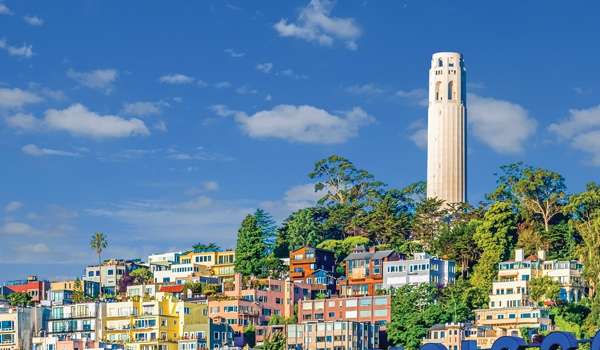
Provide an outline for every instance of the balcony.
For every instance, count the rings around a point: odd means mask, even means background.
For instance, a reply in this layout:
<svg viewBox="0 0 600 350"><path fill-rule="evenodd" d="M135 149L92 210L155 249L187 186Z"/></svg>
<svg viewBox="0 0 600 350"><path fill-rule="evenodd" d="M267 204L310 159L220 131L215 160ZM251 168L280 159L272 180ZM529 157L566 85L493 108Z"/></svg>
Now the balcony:
<svg viewBox="0 0 600 350"><path fill-rule="evenodd" d="M259 312L258 311L250 310L244 310L240 309L239 311L238 309L238 314L242 315L253 316L259 316Z"/></svg>
<svg viewBox="0 0 600 350"><path fill-rule="evenodd" d="M97 314L94 312L88 312L90 313L78 314L67 314L57 315L53 314L49 316L46 320L48 321L67 320L79 319L96 318Z"/></svg>
<svg viewBox="0 0 600 350"><path fill-rule="evenodd" d="M0 345L16 344L15 343L14 339L13 338L12 340L8 340L0 341Z"/></svg>
<svg viewBox="0 0 600 350"><path fill-rule="evenodd" d="M157 343L163 343L167 342L171 343L175 343L178 341L175 339L167 339L169 338L162 339L158 339L136 338L138 339L133 339L132 342L139 343L150 343L148 342Z"/></svg>
<svg viewBox="0 0 600 350"><path fill-rule="evenodd" d="M294 272L290 272L290 277L293 278L300 278L304 277L304 271L296 271Z"/></svg>
<svg viewBox="0 0 600 350"><path fill-rule="evenodd" d="M68 327L61 329L53 329L52 331L48 331L48 334L57 334L68 333L87 332L93 331L95 330L90 327L92 326L88 326L84 327Z"/></svg>
<svg viewBox="0 0 600 350"><path fill-rule="evenodd" d="M353 272L348 274L348 279L363 279L367 276L366 275L364 271L356 271L358 272Z"/></svg>
<svg viewBox="0 0 600 350"><path fill-rule="evenodd" d="M0 332L13 332L15 330L13 326L12 328L0 328Z"/></svg>

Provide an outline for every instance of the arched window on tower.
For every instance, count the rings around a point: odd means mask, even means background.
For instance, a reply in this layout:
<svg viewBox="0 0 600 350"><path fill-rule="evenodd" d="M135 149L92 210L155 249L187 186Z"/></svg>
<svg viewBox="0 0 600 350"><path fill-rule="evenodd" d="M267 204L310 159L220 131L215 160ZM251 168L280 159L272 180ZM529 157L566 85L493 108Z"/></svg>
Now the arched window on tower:
<svg viewBox="0 0 600 350"><path fill-rule="evenodd" d="M443 67L443 60L444 59L440 58L438 60L438 67Z"/></svg>
<svg viewBox="0 0 600 350"><path fill-rule="evenodd" d="M448 84L448 100L455 100L456 96L456 94L454 90L454 83L452 79Z"/></svg>
<svg viewBox="0 0 600 350"><path fill-rule="evenodd" d="M435 93L436 94L435 97L436 100L441 100L442 96L441 95L441 82L437 82L436 84Z"/></svg>
<svg viewBox="0 0 600 350"><path fill-rule="evenodd" d="M450 67L454 67L454 59L453 57L449 57L448 62L448 66Z"/></svg>

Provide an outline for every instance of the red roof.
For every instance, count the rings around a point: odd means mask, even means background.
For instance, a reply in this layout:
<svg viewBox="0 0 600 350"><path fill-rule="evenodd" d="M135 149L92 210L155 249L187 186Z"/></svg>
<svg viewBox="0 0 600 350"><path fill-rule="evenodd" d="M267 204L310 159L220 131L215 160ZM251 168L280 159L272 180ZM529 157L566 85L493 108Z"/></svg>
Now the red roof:
<svg viewBox="0 0 600 350"><path fill-rule="evenodd" d="M179 293L183 292L184 285L173 285L169 286L162 286L159 291L160 292L175 293Z"/></svg>
<svg viewBox="0 0 600 350"><path fill-rule="evenodd" d="M524 260L525 261L535 261L539 260L537 256L538 255L531 255L527 256ZM515 262L515 259L510 259L512 260L505 261L508 262Z"/></svg>

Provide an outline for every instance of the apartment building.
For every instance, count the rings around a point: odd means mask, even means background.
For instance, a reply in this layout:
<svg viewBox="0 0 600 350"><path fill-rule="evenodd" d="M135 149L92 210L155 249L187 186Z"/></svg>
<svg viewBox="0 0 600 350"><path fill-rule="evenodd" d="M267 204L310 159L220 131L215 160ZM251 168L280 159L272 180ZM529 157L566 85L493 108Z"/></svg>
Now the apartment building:
<svg viewBox="0 0 600 350"><path fill-rule="evenodd" d="M0 308L0 349L5 350L18 350L31 349L32 339L39 331L45 329L45 319L48 315L50 309L38 306L36 307L26 307Z"/></svg>
<svg viewBox="0 0 600 350"><path fill-rule="evenodd" d="M234 268L235 255L235 251L229 250L231 251L220 252L216 252L215 260L215 264L211 266L212 275L220 278L224 281L233 280L235 275Z"/></svg>
<svg viewBox="0 0 600 350"><path fill-rule="evenodd" d="M193 263L182 263L178 264L171 264L169 269L162 270L154 272L154 283L174 283L178 280L187 280L191 276L210 276L212 271L206 266L201 264ZM182 258L181 261L188 261Z"/></svg>
<svg viewBox="0 0 600 350"><path fill-rule="evenodd" d="M5 290L6 295L13 293L21 292L25 292L31 296L33 302L39 303L39 302L48 298L48 292L51 286L50 282L46 280L38 280L37 276L30 276L23 280L17 280L9 281L4 284Z"/></svg>
<svg viewBox="0 0 600 350"><path fill-rule="evenodd" d="M226 347L230 347L234 345L233 334L233 330L229 324L216 322L209 318L207 323L195 324L189 324L184 326L182 336L178 342L180 350L211 349L220 349Z"/></svg>
<svg viewBox="0 0 600 350"><path fill-rule="evenodd" d="M103 320L104 338L112 343L116 341L124 343L129 350L143 350L147 349L166 350L177 350L179 340L185 325L207 323L207 305L185 303L176 298L158 293L155 300L148 298L134 298L128 301L107 303L107 314Z"/></svg>
<svg viewBox="0 0 600 350"><path fill-rule="evenodd" d="M415 253L414 259L408 260L389 261L383 263L383 288L387 289L391 287L397 288L407 284L411 284L417 286L423 283L434 283L445 284L455 282L455 262L443 260L435 256L431 256L427 253Z"/></svg>
<svg viewBox="0 0 600 350"><path fill-rule="evenodd" d="M491 326L479 326L469 323L447 323L445 324L438 324L428 329L427 334L423 339L423 344L434 343L438 343L443 345L449 350L460 350L463 341L471 341L476 342L476 349L486 349L491 348L494 343L499 337L506 336L516 336L521 337L520 330L513 330L509 333L506 329L500 328L493 329Z"/></svg>
<svg viewBox="0 0 600 350"><path fill-rule="evenodd" d="M378 326L374 326L367 322L345 321L309 321L297 324L293 324L281 326L266 326L256 327L256 340L258 345L263 344L266 337L277 331L283 331L286 336L287 350L294 350L298 349L307 350L311 349L354 350L379 349L379 331Z"/></svg>
<svg viewBox="0 0 600 350"><path fill-rule="evenodd" d="M52 306L51 312L48 316L47 320L47 334L51 336L58 337L68 336L72 339L88 339L94 341L99 341L103 339L102 321L106 314L106 303L94 302L87 302L68 305Z"/></svg>
<svg viewBox="0 0 600 350"><path fill-rule="evenodd" d="M300 300L298 303L298 321L326 321L345 320L363 322L369 322L374 325L382 326L385 330L385 323L391 320L389 309L391 300L389 295L384 295L380 296L352 297L321 300Z"/></svg>
<svg viewBox="0 0 600 350"><path fill-rule="evenodd" d="M90 281L100 283L101 281L102 295L116 295L119 282L125 272L129 273L139 268L148 268L142 264L139 259L133 260L112 259L106 261L101 265L87 267L82 278L83 281Z"/></svg>
<svg viewBox="0 0 600 350"><path fill-rule="evenodd" d="M337 273L335 273L335 253L331 251L327 250L303 246L297 249L290 251L289 255L290 267L290 279L295 282L304 283L312 285L312 295L321 294L329 296L336 293L336 281Z"/></svg>
<svg viewBox="0 0 600 350"><path fill-rule="evenodd" d="M363 246L360 246L350 250L353 252L344 260L346 264L346 272L345 277L338 278L337 283L337 288L340 296L360 296L375 295L377 290L381 290L384 288L383 269L383 264L386 262L405 260L406 256L392 250L380 251L375 247L368 249Z"/></svg>
<svg viewBox="0 0 600 350"><path fill-rule="evenodd" d="M81 288L86 296L96 297L99 295L100 287L99 282L95 282L90 280L80 280ZM64 282L50 282L51 287L50 291L74 291L75 285L75 281L68 281Z"/></svg>
<svg viewBox="0 0 600 350"><path fill-rule="evenodd" d="M33 342L31 350L81 350L85 349L90 350L122 350L124 349L123 345L92 341L87 339L70 339L48 336L50 337L34 337L32 342Z"/></svg>
<svg viewBox="0 0 600 350"><path fill-rule="evenodd" d="M310 297L311 285L296 282L267 279L260 280L256 279L243 281L241 274L235 274L233 281L226 282L223 296L210 297L208 304L210 318L229 324L234 332L235 346L242 346L246 344L243 334L243 326L254 325L267 325L272 315L277 315L288 318L294 314L294 306L299 300Z"/></svg>

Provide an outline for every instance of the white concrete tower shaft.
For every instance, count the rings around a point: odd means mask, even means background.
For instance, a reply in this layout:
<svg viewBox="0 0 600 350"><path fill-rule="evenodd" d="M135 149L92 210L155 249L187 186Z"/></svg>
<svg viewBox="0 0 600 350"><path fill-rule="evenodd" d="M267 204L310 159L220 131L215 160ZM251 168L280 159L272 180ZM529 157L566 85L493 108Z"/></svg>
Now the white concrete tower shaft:
<svg viewBox="0 0 600 350"><path fill-rule="evenodd" d="M466 173L466 124L467 120L466 109L466 72L462 55L458 53L442 52L433 55L429 77L428 138L427 189L427 197L445 200L446 204L466 201L466 188L467 184Z"/></svg>

